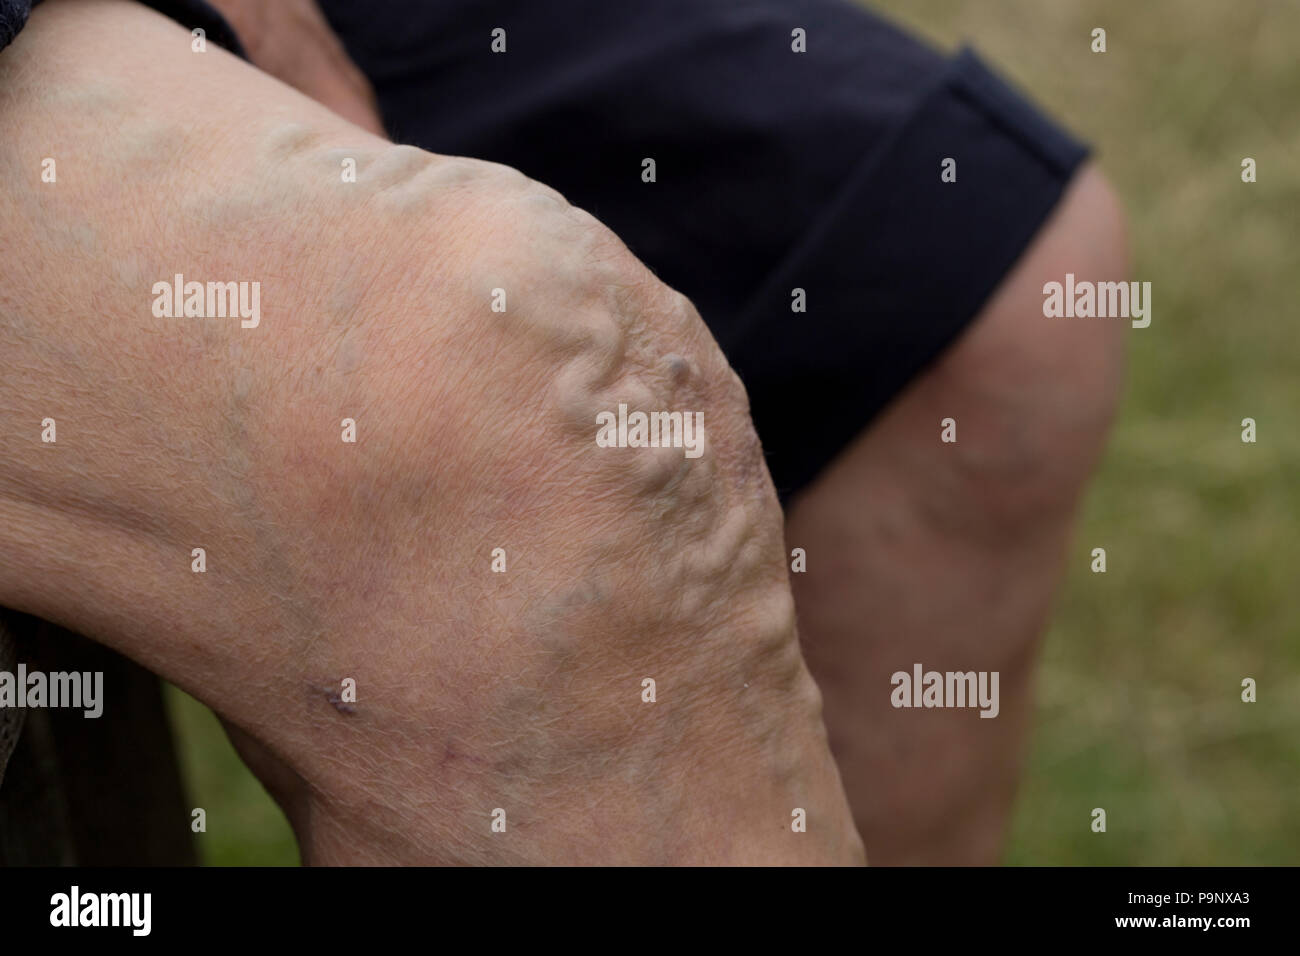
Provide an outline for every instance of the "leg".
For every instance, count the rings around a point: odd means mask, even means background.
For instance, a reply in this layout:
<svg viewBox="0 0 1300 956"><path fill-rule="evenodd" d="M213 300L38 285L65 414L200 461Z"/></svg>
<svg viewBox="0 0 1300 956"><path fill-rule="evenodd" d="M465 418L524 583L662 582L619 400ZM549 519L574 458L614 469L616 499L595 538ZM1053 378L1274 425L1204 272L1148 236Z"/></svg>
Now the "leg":
<svg viewBox="0 0 1300 956"><path fill-rule="evenodd" d="M1117 202L1096 170L1087 167L1076 178L1054 215L965 335L884 412L788 510L787 545L808 551L808 571L793 576L800 624L811 668L824 693L830 738L872 863L990 863L996 859L1013 794L1026 723L1031 714L1030 671L1062 567L1075 502L1096 462L1116 404L1120 383L1122 319L1047 320L1042 316L1042 284L1072 271L1081 279L1114 280L1124 277L1123 225ZM1001 714L990 720L964 710L892 708L890 675L918 662L930 670L1000 670ZM940 443L940 420L957 419L957 443Z"/></svg>
<svg viewBox="0 0 1300 956"><path fill-rule="evenodd" d="M688 301L656 280L607 229L549 189L506 167L392 146L216 49L194 56L185 30L133 2L48 0L0 63L0 355L0 604L53 621L109 645L203 699L229 722L284 804L310 862L855 862L861 852L820 720L820 698L802 660L781 549L782 517L747 411L745 391ZM696 410L705 417L704 451L599 447L595 416L626 402L637 410ZM177 272L193 283L260 283L260 307L251 325L201 302L181 313L159 299ZM41 181L42 156L58 159L58 181ZM807 811L807 832L791 830L792 808ZM507 811L507 831L490 829L494 808ZM343 679L355 680L356 700L340 700ZM356 161L356 181L339 176L345 158ZM495 574L492 550L501 547L509 563ZM206 549L206 571L195 572L195 547Z"/></svg>

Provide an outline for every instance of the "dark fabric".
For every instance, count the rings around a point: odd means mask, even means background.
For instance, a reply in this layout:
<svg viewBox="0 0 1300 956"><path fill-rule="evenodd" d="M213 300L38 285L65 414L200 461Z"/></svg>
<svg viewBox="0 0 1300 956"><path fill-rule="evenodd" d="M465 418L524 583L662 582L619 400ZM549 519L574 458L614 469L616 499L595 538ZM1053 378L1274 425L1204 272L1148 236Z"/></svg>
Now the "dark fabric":
<svg viewBox="0 0 1300 956"><path fill-rule="evenodd" d="M504 162L557 189L607 223L663 280L690 296L749 389L754 420L783 498L803 487L913 378L961 333L1048 215L1087 151L984 67L971 51L945 58L857 6L830 0L438 0L322 0L322 7L353 57L376 86L385 121L396 138L428 149ZM957 159L957 182L940 181L943 158ZM807 313L792 313L792 288L805 289ZM641 162L656 159L657 183L641 182ZM506 30L506 53L491 52L491 33ZM804 29L807 53L793 53L791 31Z"/></svg>
<svg viewBox="0 0 1300 956"><path fill-rule="evenodd" d="M822 214L726 330L729 358L750 388L753 417L769 453L769 465L780 487L790 492L803 486L925 367L958 337L1039 230L1086 151L1029 109L969 52L962 52L902 125L865 154ZM806 287L810 303L807 317L790 314L790 287ZM957 182L945 183L938 175L944 157L957 159Z"/></svg>
<svg viewBox="0 0 1300 956"><path fill-rule="evenodd" d="M146 0L147 5L170 17L189 29L203 28L208 40L241 56L245 54L233 31L222 17L210 6L202 0ZM9 44L26 23L31 9L39 0L0 0L0 51Z"/></svg>
<svg viewBox="0 0 1300 956"><path fill-rule="evenodd" d="M25 24L31 9L32 0L0 0L0 51L8 45Z"/></svg>

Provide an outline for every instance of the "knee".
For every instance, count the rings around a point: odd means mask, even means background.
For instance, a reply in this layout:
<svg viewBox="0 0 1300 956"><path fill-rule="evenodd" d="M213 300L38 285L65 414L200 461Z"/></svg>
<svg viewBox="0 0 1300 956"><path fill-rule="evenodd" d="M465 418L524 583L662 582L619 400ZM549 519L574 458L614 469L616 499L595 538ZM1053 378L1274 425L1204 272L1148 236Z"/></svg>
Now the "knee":
<svg viewBox="0 0 1300 956"><path fill-rule="evenodd" d="M959 422L958 442L950 447L955 464L950 479L959 484L967 503L974 494L981 514L993 520L1000 534L1012 530L1017 522L1032 525L1071 509L1097 461L1118 407L1122 389L1125 337L1130 322L1120 318L1045 318L1043 285L1073 273L1078 281L1127 281L1127 251L1123 211L1113 189L1094 167L1086 167L1073 181L1055 212L963 338L937 366L934 378L944 412Z"/></svg>
<svg viewBox="0 0 1300 956"><path fill-rule="evenodd" d="M345 473L327 472L329 504L312 511L364 508L366 534L389 541L412 535L439 542L448 577L463 573L464 555L505 550L511 575L529 576L530 588L491 588L493 600L481 606L486 619L511 621L558 644L589 638L598 655L610 632L633 635L669 654L692 634L719 632L740 617L752 618L756 654L767 648L794 672L798 659L781 554L782 517L750 418L745 390L688 299L659 282L607 228L548 188L504 167L389 148L366 169L383 182L364 207L375 260L404 283L379 283L367 272L346 272L347 280L373 297L317 361L333 373L319 404L359 409L357 453L343 457ZM358 290L331 288L330 300L356 302Z"/></svg>
<svg viewBox="0 0 1300 956"><path fill-rule="evenodd" d="M430 654L415 622L442 621L437 672L446 686L483 688L464 711L435 713L437 728L516 780L534 806L550 802L555 770L594 761L603 792L621 792L623 779L681 779L703 794L720 793L747 772L751 803L737 827L761 836L768 820L790 817L789 792L828 820L822 853L853 853L855 844L820 722L820 696L802 661L785 565L781 513L750 418L745 390L689 301L655 279L608 230L548 192L502 174L488 194L457 214L468 231L450 242L433 278L395 249L422 283L442 282L447 296L438 312L403 334L377 333L376 373L362 402L383 452L357 457L338 500L350 519L339 523L350 580L385 580L392 595L385 617L394 635L388 660ZM673 725L651 722L658 710L629 721L637 684L648 675L670 703ZM373 572L375 554L410 553L411 541L438 543L425 560ZM693 765L721 747L727 752L702 771ZM500 548L503 574L493 574L488 557ZM401 315L410 305L395 300L379 312ZM493 635L492 654L478 652L483 635ZM504 309L492 309L494 289L504 290ZM372 640L367 653L382 661L384 649ZM392 676L376 672L367 679L380 687ZM374 608L359 606L358 629Z"/></svg>

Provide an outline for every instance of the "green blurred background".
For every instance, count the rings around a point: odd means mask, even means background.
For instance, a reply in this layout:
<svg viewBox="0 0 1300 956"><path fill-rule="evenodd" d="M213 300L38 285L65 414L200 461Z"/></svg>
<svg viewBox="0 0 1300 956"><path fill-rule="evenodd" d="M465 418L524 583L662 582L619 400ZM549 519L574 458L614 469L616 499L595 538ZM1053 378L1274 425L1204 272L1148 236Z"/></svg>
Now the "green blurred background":
<svg viewBox="0 0 1300 956"><path fill-rule="evenodd" d="M1297 864L1300 856L1300 399L1300 1L1288 0L880 0L871 6L949 50L965 41L1097 150L1099 161L1129 206L1135 278L1153 283L1154 318L1150 328L1131 331L1128 393L1104 463L1086 499L1069 573L1047 641L1039 679L1039 713L1005 861L1014 864ZM198 837L207 864L293 864L299 855L284 817L238 760L209 710L173 688L171 699L193 804L208 810L208 832ZM1107 809L1108 833L1095 835L1088 827L1093 806ZM1106 548L1108 573L1090 573L1091 548ZM1241 420L1250 416L1259 425L1256 445L1241 442ZM1243 677L1258 681L1258 703L1240 702ZM1258 183L1241 183L1241 159L1258 162ZM1091 30L1107 29L1107 53L1090 52Z"/></svg>

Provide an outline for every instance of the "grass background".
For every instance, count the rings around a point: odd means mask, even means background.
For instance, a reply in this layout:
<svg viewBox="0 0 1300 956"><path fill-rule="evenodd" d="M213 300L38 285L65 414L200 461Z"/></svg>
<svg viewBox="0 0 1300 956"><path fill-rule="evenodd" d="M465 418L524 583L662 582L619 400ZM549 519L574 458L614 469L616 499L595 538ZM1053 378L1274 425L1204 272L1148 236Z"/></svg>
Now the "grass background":
<svg viewBox="0 0 1300 956"><path fill-rule="evenodd" d="M1047 641L1039 681L1039 715L1005 860L1014 864L1300 864L1300 357L1300 1L1273 0L878 0L871 6L947 49L969 42L1001 72L1097 149L1098 160L1128 203L1136 278L1153 283L1152 326L1131 332L1129 381L1122 414L1079 524L1072 564ZM193 803L208 810L209 832L199 837L208 864L292 864L298 853L284 818L238 760L210 712L178 691L171 693ZM1258 162L1258 183L1242 184L1239 163L1248 155ZM1094 835L1089 826L1092 807L1107 809L1108 833ZM1107 548L1108 573L1089 572L1092 547ZM1258 703L1240 702L1242 677L1258 681ZM1091 29L1107 29L1108 52L1091 53ZM1244 417L1258 422L1258 443L1239 440Z"/></svg>

